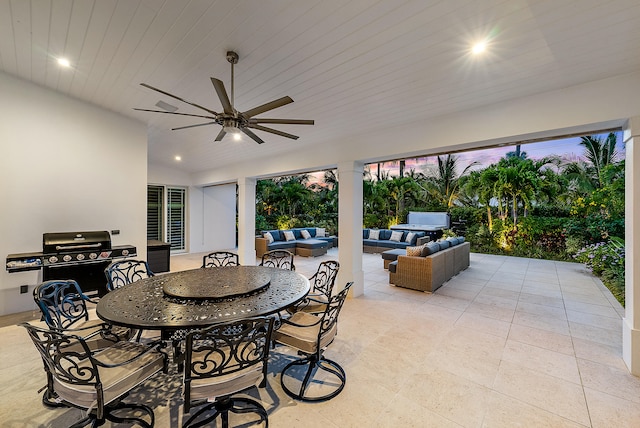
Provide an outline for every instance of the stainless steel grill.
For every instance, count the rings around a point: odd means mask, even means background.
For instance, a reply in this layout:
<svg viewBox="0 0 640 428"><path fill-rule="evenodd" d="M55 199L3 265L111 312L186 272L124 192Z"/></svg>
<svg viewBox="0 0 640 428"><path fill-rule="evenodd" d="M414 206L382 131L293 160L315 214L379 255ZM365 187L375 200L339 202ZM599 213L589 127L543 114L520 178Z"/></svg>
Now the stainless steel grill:
<svg viewBox="0 0 640 428"><path fill-rule="evenodd" d="M7 258L6 269L10 272L43 269L43 281L55 279L75 279L84 292L96 292L100 295L104 295L107 291L106 286L106 279L103 272L105 267L115 259L127 257L136 255L136 247L131 245L111 246L111 234L107 231L88 231L84 232L60 232L43 234L42 252L36 253L10 254Z"/></svg>

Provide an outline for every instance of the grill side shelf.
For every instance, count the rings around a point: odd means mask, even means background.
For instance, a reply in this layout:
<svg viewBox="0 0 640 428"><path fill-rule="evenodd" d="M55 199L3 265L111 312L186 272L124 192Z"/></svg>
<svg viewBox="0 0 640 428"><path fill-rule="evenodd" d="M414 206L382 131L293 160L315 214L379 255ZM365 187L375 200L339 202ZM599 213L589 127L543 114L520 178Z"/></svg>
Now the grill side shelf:
<svg viewBox="0 0 640 428"><path fill-rule="evenodd" d="M6 259L6 269L9 273L26 271L39 270L43 265L43 259L47 256L41 252L33 252L31 253L23 253L9 254Z"/></svg>

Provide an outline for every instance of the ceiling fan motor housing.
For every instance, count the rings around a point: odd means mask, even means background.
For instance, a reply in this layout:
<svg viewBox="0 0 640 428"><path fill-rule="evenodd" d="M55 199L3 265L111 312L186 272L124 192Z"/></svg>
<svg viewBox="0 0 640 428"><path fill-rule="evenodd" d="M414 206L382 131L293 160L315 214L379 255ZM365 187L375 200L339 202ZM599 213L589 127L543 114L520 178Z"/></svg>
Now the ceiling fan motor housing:
<svg viewBox="0 0 640 428"><path fill-rule="evenodd" d="M226 56L227 61L233 64L237 64L238 62L239 57L237 53L233 51L227 51Z"/></svg>

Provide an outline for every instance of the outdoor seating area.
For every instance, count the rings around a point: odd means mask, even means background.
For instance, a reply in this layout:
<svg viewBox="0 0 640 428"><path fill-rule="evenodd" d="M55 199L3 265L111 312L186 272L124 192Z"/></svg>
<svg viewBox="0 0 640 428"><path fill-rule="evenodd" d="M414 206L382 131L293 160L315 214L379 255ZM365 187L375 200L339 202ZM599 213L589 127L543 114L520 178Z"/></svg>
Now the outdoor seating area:
<svg viewBox="0 0 640 428"><path fill-rule="evenodd" d="M308 227L306 228L297 228L285 230L278 230L262 231L260 236L256 236L255 243L256 253L257 257L262 257L266 252L276 250L287 250L299 256L310 257L316 257L325 254L329 248L337 247L338 241L337 236L328 236L323 228Z"/></svg>
<svg viewBox="0 0 640 428"><path fill-rule="evenodd" d="M432 239L423 231L416 231L416 232L400 230L378 229L371 229L365 228L363 231L363 252L368 253L381 253L390 249L404 249L409 246L421 245L430 241Z"/></svg>
<svg viewBox="0 0 640 428"><path fill-rule="evenodd" d="M342 392L330 401L304 404L286 395L280 384L280 374L285 366L299 357L295 351L280 346L270 353L266 387L249 390L248 397L261 402L268 414L270 427L298 426L300 420L312 421L311 426L473 426L634 427L640 420L640 380L629 373L621 359L622 309L605 287L580 264L470 253L471 265L431 294L390 285L378 254L363 254L365 293L357 298L347 298L340 315L338 334L324 356L340 363L348 378ZM47 383L40 359L23 327L5 323L4 327L0 328L0 358L6 363L0 370L0 417L7 426L33 425L68 426L81 418L81 410L43 407L38 390ZM161 372L132 390L126 401L146 403L154 412L156 428L178 427L184 420L181 376L172 365L167 375ZM310 278L317 270L320 262L337 259L337 248L317 258L296 257L296 271ZM172 256L172 271L201 267L203 253ZM40 314L34 306L33 320Z"/></svg>
<svg viewBox="0 0 640 428"><path fill-rule="evenodd" d="M440 242L432 242L425 244L417 255L405 250L405 254L398 254L394 251L391 255L396 257L396 261L384 260L389 270L389 284L421 291L433 292L463 270L468 268L470 263L470 244L461 238L449 238ZM382 255L389 257L389 252Z"/></svg>

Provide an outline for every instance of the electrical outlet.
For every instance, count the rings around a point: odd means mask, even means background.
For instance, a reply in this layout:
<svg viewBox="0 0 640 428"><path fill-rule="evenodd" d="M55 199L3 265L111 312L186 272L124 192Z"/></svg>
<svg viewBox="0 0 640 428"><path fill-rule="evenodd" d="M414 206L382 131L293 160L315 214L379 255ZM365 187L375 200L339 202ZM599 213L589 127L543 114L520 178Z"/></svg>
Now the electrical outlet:
<svg viewBox="0 0 640 428"><path fill-rule="evenodd" d="M20 288L20 294L23 294L28 293L28 285L21 285Z"/></svg>
<svg viewBox="0 0 640 428"><path fill-rule="evenodd" d="M120 234L120 230L118 229L114 230L111 230L111 234L114 235L118 235Z"/></svg>

